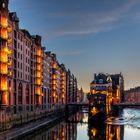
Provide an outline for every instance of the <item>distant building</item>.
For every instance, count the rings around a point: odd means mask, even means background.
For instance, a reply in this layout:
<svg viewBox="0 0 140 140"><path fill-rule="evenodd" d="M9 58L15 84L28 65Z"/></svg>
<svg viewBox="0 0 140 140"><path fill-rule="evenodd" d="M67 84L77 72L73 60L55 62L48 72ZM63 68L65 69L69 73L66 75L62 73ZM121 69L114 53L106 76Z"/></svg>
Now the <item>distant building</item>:
<svg viewBox="0 0 140 140"><path fill-rule="evenodd" d="M123 101L123 96L124 82L122 74L108 74L100 73L98 74L94 74L94 80L91 82L90 87L90 95L89 93L88 98L90 106L90 116L94 116L97 113L108 114L110 113L112 109L112 105L115 104L119 103Z"/></svg>
<svg viewBox="0 0 140 140"><path fill-rule="evenodd" d="M124 92L124 96L125 102L134 103L140 103L140 87L134 87L136 88L132 88L128 90L127 90Z"/></svg>
<svg viewBox="0 0 140 140"><path fill-rule="evenodd" d="M84 93L82 87L80 87L82 88L78 90L77 95L77 102L83 102L84 100Z"/></svg>
<svg viewBox="0 0 140 140"><path fill-rule="evenodd" d="M121 74L108 74L100 73L97 75L96 73L94 76L94 80L91 82L90 87L90 93L93 94L100 93L105 94L109 96L110 96L109 102L114 103L122 102L124 99L124 93L123 95L124 87L124 82L123 75Z"/></svg>

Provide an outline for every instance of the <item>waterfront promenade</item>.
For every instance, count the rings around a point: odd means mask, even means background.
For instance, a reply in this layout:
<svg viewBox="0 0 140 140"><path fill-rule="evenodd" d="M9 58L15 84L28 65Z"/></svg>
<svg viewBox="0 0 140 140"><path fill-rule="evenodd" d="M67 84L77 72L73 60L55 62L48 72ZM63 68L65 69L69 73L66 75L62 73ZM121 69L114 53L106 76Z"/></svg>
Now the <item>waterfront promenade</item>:
<svg viewBox="0 0 140 140"><path fill-rule="evenodd" d="M40 116L40 118L36 119L26 123L23 122L22 124L16 126L11 128L11 129L3 131L5 132L0 132L0 140L11 140L20 136L28 134L32 132L45 126L45 127L47 126L48 128L54 125L58 120L59 123L61 119L62 121L62 117L63 119L65 115L64 111L65 113L64 107L63 109L57 110L49 113L48 111L47 114Z"/></svg>

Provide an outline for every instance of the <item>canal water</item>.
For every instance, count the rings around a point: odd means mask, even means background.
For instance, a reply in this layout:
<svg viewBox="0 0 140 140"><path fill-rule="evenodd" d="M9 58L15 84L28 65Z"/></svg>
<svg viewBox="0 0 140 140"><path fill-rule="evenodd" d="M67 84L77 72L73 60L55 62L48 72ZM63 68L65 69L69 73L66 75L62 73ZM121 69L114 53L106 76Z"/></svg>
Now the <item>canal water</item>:
<svg viewBox="0 0 140 140"><path fill-rule="evenodd" d="M34 133L24 136L23 136L17 140L25 140L139 140L140 138L140 109L128 109L130 108L122 110L122 111L118 117L111 117L107 119L106 124L101 124L97 126L93 126L92 124L88 124L88 113L79 112L72 116L67 119L61 120L61 122L57 122L56 124L52 124L52 126L43 128L34 132Z"/></svg>

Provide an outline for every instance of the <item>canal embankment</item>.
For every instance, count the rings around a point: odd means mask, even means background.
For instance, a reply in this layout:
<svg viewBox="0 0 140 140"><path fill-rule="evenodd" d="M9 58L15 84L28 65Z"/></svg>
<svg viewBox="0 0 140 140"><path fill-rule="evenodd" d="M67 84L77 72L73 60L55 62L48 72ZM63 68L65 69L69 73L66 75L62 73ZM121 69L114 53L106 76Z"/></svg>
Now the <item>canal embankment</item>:
<svg viewBox="0 0 140 140"><path fill-rule="evenodd" d="M12 115L11 119L11 123L10 120L4 121L6 122L1 122L1 129L3 126L3 131L0 132L0 140L11 140L20 136L25 135L43 127L47 125L49 126L56 122L61 120L65 115L65 108L63 108L49 112L34 112L33 115L30 113L28 113L28 116L26 113L24 114L17 115L13 117ZM8 126L9 125L11 126Z"/></svg>
<svg viewBox="0 0 140 140"><path fill-rule="evenodd" d="M59 109L51 111L52 112L34 112L33 114L29 113L28 112L28 116L26 113L22 114L12 117L11 118L11 123L10 120L5 119L5 122L1 123L1 129L3 126L3 131L0 132L0 140L13 140L21 136L24 136L33 132L35 132L34 131L47 126L48 127L49 127L57 123L58 122L60 122L69 114L70 115L76 112L78 110L73 107L70 107L69 109L69 113L68 113L66 107ZM10 127L7 125L11 125Z"/></svg>

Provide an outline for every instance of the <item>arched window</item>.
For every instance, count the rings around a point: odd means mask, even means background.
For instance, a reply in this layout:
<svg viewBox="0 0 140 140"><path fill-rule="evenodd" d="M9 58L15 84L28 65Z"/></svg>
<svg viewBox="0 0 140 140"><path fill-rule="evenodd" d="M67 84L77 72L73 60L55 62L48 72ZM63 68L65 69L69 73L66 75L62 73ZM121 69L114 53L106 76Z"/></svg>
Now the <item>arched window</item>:
<svg viewBox="0 0 140 140"><path fill-rule="evenodd" d="M22 83L19 83L18 90L18 104L22 104L22 97L23 99L22 90L23 90Z"/></svg>
<svg viewBox="0 0 140 140"><path fill-rule="evenodd" d="M29 85L27 83L26 88L26 104L29 104Z"/></svg>

